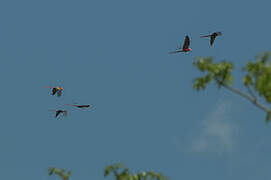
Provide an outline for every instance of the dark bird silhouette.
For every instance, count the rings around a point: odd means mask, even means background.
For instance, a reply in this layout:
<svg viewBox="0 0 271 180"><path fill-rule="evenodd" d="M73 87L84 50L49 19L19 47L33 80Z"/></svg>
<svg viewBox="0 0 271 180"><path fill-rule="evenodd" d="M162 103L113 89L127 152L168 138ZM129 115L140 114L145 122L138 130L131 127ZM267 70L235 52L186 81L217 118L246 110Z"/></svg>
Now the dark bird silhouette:
<svg viewBox="0 0 271 180"><path fill-rule="evenodd" d="M91 106L89 105L79 105L71 104L67 104L67 105L79 108L87 108Z"/></svg>
<svg viewBox="0 0 271 180"><path fill-rule="evenodd" d="M52 88L52 95L58 94L57 95L59 98L62 94L63 88L62 88L59 86L53 87L49 86L45 88Z"/></svg>
<svg viewBox="0 0 271 180"><path fill-rule="evenodd" d="M200 36L202 37L200 38L210 37L210 45L212 46L216 37L218 36L222 36L222 33L220 32L215 32L209 35Z"/></svg>
<svg viewBox="0 0 271 180"><path fill-rule="evenodd" d="M55 114L55 118L57 118L62 112L63 116L67 116L67 110L51 110L49 111L53 111L57 114Z"/></svg>
<svg viewBox="0 0 271 180"><path fill-rule="evenodd" d="M188 52L193 50L190 48L189 49L190 43L190 39L188 35L186 35L184 43L182 49L181 47L177 47L177 50L172 52L167 53L169 54L173 54L181 52Z"/></svg>

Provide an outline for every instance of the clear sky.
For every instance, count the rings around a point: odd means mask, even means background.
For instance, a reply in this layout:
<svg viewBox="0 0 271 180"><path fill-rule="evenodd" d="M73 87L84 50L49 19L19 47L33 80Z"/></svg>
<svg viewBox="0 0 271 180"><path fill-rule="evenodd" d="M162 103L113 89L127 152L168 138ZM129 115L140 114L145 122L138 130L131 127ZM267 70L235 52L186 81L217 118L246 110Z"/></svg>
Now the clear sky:
<svg viewBox="0 0 271 180"><path fill-rule="evenodd" d="M270 154L271 147L270 140L271 131L270 126L264 123L265 114L244 99L225 90L219 91L213 84L203 92L197 92L192 89L192 80L201 74L191 65L196 56L214 56L219 60L226 59L235 63L236 75L235 87L239 87L243 74L239 72L248 59L253 59L256 54L265 51L270 51L270 12L271 2L267 0L249 1L223 0L187 1L178 0L156 1L136 0L138 1L122 0L107 1L97 0L0 0L0 77L1 81L0 160L0 179L54 180L58 177L48 177L47 168L51 166L72 170L71 180L80 180L91 179L102 180L104 167L114 162L122 162L133 171L150 170L161 172L172 180L191 179L215 180L242 179L250 180L270 178L271 159ZM192 53L168 55L169 51L175 50L177 43L182 43L186 34L190 36ZM213 47L209 48L209 41L198 37L215 31L223 31L223 36L217 38ZM61 85L65 90L60 98L50 95L50 90L42 87ZM67 108L69 117L54 119L54 113L47 110L57 108ZM64 105L73 102L95 105L92 109L86 110L75 109Z"/></svg>

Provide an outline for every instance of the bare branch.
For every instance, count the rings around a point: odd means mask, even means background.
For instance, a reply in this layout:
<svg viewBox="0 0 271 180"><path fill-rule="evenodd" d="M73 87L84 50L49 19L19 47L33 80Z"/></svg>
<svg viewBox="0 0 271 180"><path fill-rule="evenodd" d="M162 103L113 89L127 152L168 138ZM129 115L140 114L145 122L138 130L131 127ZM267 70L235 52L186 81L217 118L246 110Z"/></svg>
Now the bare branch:
<svg viewBox="0 0 271 180"><path fill-rule="evenodd" d="M221 85L227 89L235 93L240 95L241 96L242 96L247 99L258 107L263 110L267 113L271 112L270 111L270 109L265 106L257 101L256 97L255 97L252 95L247 94L244 92L231 86L224 83L216 79L217 83Z"/></svg>

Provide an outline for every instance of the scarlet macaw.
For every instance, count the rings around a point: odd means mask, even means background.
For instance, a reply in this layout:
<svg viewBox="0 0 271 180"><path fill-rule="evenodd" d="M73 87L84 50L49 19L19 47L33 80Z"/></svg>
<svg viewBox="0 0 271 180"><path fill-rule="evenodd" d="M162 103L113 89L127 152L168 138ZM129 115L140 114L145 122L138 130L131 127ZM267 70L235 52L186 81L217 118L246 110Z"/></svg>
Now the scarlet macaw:
<svg viewBox="0 0 271 180"><path fill-rule="evenodd" d="M77 105L71 104L67 104L67 105L79 108L87 108L91 106L89 105Z"/></svg>
<svg viewBox="0 0 271 180"><path fill-rule="evenodd" d="M52 95L55 95L57 92L57 96L60 97L62 94L63 88L59 86L53 87L49 86L44 88L52 88Z"/></svg>
<svg viewBox="0 0 271 180"><path fill-rule="evenodd" d="M67 110L49 110L52 111L56 112L55 117L56 119L59 115L60 114L61 114L62 112L63 116L67 116Z"/></svg>
<svg viewBox="0 0 271 180"><path fill-rule="evenodd" d="M173 54L181 52L188 52L193 50L190 48L189 49L190 41L189 37L190 36L186 35L184 43L182 48L178 47L179 48L175 51L167 53L169 54Z"/></svg>
<svg viewBox="0 0 271 180"><path fill-rule="evenodd" d="M212 46L216 37L219 36L223 35L222 34L221 32L215 32L213 33L208 35L202 36L201 37L201 38L210 37L210 45Z"/></svg>

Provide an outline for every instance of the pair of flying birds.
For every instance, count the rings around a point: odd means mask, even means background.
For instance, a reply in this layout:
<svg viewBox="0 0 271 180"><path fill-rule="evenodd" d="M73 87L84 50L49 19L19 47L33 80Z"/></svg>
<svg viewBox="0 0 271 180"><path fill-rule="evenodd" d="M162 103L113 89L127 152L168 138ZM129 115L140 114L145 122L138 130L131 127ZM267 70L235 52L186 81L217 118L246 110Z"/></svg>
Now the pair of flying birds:
<svg viewBox="0 0 271 180"><path fill-rule="evenodd" d="M62 95L63 88L59 86L53 87L50 86L45 88L51 88L52 90L52 94L53 96L56 95L59 97ZM50 110L56 112L55 118L56 117L58 117L62 112L63 116L67 116L67 110ZM80 105L72 104L68 104L66 105L76 107L81 109L90 107L90 105Z"/></svg>
<svg viewBox="0 0 271 180"><path fill-rule="evenodd" d="M177 47L179 48L175 51L171 52L169 52L169 54L173 54L181 52L188 52L193 50L190 48L189 47L190 43L190 39L188 35L185 38L185 39L182 49L181 47ZM201 38L211 37L210 38L210 45L212 46L216 37L219 36L223 35L222 34L221 32L214 32L214 33L207 35L201 36Z"/></svg>

